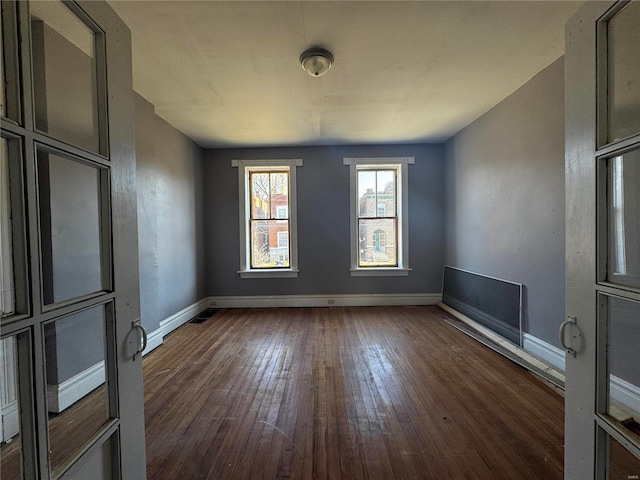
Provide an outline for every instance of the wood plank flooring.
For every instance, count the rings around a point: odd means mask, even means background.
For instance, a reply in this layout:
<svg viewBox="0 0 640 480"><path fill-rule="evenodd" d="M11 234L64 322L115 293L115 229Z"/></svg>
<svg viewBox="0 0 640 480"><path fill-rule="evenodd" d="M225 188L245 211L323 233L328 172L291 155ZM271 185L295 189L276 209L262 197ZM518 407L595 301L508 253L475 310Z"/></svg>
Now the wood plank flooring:
<svg viewBox="0 0 640 480"><path fill-rule="evenodd" d="M263 310L222 310L202 324L187 324L165 339L165 344L144 358L148 479L416 479L563 479L563 398L530 374L445 323L442 317L447 315L436 307L372 307L366 308L269 309Z"/></svg>

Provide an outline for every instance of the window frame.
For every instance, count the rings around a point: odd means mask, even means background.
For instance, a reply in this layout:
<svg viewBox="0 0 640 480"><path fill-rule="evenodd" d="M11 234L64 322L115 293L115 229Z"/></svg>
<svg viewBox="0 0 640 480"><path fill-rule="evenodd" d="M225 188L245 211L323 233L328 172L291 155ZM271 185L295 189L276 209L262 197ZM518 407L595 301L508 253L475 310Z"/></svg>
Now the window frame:
<svg viewBox="0 0 640 480"><path fill-rule="evenodd" d="M239 196L239 233L240 267L238 272L241 278L294 278L298 276L297 213L296 167L304 165L302 159L275 159L273 160L232 160L232 167L238 168ZM282 172L286 171L289 175L288 195L289 233L289 267L265 268L252 268L250 263L251 255L251 244L249 223L251 219L250 212L251 201L250 197L251 191L249 183L250 172Z"/></svg>
<svg viewBox="0 0 640 480"><path fill-rule="evenodd" d="M343 165L350 167L350 253L351 261L350 270L351 276L408 276L411 270L409 266L408 173L408 165L416 163L414 157L382 157L378 158L343 158ZM397 243L397 266L381 266L363 267L359 266L359 236L358 229L359 219L358 172L364 170L388 170L395 169L397 182L396 189Z"/></svg>

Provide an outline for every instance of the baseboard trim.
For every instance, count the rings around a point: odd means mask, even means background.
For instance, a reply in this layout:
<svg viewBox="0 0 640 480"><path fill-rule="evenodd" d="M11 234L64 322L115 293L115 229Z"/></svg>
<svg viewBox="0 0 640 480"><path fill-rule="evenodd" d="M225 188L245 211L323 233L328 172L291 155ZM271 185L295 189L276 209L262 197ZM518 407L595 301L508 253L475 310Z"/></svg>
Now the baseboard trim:
<svg viewBox="0 0 640 480"><path fill-rule="evenodd" d="M48 412L60 413L101 385L105 382L105 373L104 360L94 365L57 385L47 385Z"/></svg>
<svg viewBox="0 0 640 480"><path fill-rule="evenodd" d="M307 307L370 306L432 305L434 305L441 301L441 293L419 293L417 294L357 294L351 295L347 294L331 295L283 295L261 296L212 296L208 298L208 306L214 308L250 308Z"/></svg>
<svg viewBox="0 0 640 480"><path fill-rule="evenodd" d="M540 339L526 332L523 335L523 346L525 350L535 355L563 372L565 371L565 355L563 350Z"/></svg>
<svg viewBox="0 0 640 480"><path fill-rule="evenodd" d="M164 320L160 321L160 329L161 327L163 337L180 327L195 317L209 306L209 296L183 309Z"/></svg>
<svg viewBox="0 0 640 480"><path fill-rule="evenodd" d="M146 355L155 349L163 344L163 331L161 327L148 334L147 346L143 352L143 355Z"/></svg>
<svg viewBox="0 0 640 480"><path fill-rule="evenodd" d="M553 383L560 386L564 385L565 377L563 372L558 371L547 362L516 344L501 336L497 333L451 307L443 303L438 303L439 307L454 317L463 322L489 340L500 347L509 354L511 360L522 365L529 370L542 376Z"/></svg>
<svg viewBox="0 0 640 480"><path fill-rule="evenodd" d="M618 402L635 412L640 412L640 387L632 384L618 377L611 375L611 397Z"/></svg>
<svg viewBox="0 0 640 480"><path fill-rule="evenodd" d="M565 352L561 349L542 340L530 334L524 333L524 345L525 349L563 372L565 371ZM612 398L618 402L636 412L640 412L640 387L614 375L611 375L611 380L610 393Z"/></svg>

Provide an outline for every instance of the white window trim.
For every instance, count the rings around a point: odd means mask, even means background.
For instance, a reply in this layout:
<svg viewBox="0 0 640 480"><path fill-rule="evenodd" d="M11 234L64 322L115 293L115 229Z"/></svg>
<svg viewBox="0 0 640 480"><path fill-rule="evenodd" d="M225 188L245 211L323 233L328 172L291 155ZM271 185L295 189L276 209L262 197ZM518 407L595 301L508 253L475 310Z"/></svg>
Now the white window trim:
<svg viewBox="0 0 640 480"><path fill-rule="evenodd" d="M297 193L296 168L303 165L302 159L277 159L273 160L232 160L232 167L238 167L239 191L239 212L240 268L238 272L241 278L294 278L298 276L297 213ZM250 247L247 232L247 221L249 213L249 196L248 172L255 170L265 171L274 170L282 170L285 166L289 172L289 245L290 254L289 263L289 268L267 269L251 269L249 263L250 256L249 251Z"/></svg>
<svg viewBox="0 0 640 480"><path fill-rule="evenodd" d="M350 166L350 242L351 262L350 271L352 276L408 276L411 269L409 265L408 179L408 165L416 163L414 157L382 157L380 158L343 158L343 165ZM398 267L369 267L363 268L358 266L358 258L359 238L357 229L358 221L357 174L358 167L371 166L377 168L387 167L397 169L400 175L400 181L398 187L397 197L399 201L397 207L397 214L399 225L398 231L400 239L398 247Z"/></svg>

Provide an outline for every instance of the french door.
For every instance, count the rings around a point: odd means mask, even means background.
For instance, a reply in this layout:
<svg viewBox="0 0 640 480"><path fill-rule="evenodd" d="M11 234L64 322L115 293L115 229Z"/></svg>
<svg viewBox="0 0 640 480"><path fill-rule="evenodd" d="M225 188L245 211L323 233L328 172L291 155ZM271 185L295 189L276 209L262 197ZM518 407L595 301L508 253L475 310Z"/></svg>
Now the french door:
<svg viewBox="0 0 640 480"><path fill-rule="evenodd" d="M567 24L565 66L566 144L566 305L568 318L561 330L561 339L566 349L565 478L578 480L591 479L640 479L640 0L614 2L587 2Z"/></svg>
<svg viewBox="0 0 640 480"><path fill-rule="evenodd" d="M105 2L30 1L2 1L0 185L0 415L2 422L0 456L2 479L68 478L87 479L145 479L144 428L141 362L137 354L146 335L139 322L137 235L135 203L135 166L130 38L128 29Z"/></svg>

